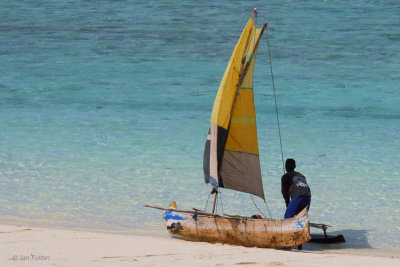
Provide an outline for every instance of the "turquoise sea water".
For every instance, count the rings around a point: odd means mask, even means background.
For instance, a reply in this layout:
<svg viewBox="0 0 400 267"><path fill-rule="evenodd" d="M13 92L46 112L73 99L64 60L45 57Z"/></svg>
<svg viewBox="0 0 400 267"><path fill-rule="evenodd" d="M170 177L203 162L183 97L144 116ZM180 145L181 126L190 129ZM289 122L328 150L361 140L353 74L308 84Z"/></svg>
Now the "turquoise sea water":
<svg viewBox="0 0 400 267"><path fill-rule="evenodd" d="M204 208L211 188L203 182L202 163L203 150L213 103L220 81L234 46L254 7L259 9L258 26L268 19L268 30L281 124L284 155L298 160L298 170L306 176L313 194L310 215L312 221L334 225L333 231L345 234L348 240L344 248L400 248L400 152L400 5L398 1L178 1L0 1L0 223L29 223L38 225L156 233L165 232L159 211L142 208L142 204L166 205L175 199L181 208ZM254 79L261 164L268 207L275 218L282 218L285 207L280 191L282 167L265 37L260 44ZM258 212L248 195L223 189L221 196L225 213L251 215ZM256 204L267 215L265 204L255 197Z"/></svg>

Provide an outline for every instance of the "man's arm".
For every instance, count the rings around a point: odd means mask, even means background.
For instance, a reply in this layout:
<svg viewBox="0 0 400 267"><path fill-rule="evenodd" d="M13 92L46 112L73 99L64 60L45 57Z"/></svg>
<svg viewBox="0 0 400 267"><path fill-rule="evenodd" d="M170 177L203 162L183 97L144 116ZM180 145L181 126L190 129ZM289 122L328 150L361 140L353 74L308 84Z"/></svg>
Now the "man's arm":
<svg viewBox="0 0 400 267"><path fill-rule="evenodd" d="M287 207L290 201L289 192L289 187L290 185L288 179L284 174L281 179L281 189L282 195L285 201Z"/></svg>

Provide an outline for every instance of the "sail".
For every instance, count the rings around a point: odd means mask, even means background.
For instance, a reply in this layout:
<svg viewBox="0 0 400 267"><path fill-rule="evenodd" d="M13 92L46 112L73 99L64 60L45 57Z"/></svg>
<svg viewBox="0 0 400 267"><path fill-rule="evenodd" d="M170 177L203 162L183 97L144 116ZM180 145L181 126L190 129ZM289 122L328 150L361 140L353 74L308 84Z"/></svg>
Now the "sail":
<svg viewBox="0 0 400 267"><path fill-rule="evenodd" d="M264 198L259 156L253 88L253 76L255 57L259 41L266 26L266 24L261 28L256 28L255 21L255 11L247 23L233 52L221 82L214 104L211 117L211 124L205 147L203 169L204 167L205 182L209 183L215 187L221 187L249 193Z"/></svg>

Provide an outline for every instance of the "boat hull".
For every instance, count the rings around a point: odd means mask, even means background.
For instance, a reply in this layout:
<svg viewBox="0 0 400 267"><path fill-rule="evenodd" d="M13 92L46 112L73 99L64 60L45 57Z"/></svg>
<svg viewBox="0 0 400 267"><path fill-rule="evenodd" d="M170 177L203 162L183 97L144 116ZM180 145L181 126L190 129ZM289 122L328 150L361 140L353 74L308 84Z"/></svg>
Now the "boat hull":
<svg viewBox="0 0 400 267"><path fill-rule="evenodd" d="M298 246L310 240L309 219L305 208L301 213L292 218L284 220L266 219L255 219L243 217L207 216L208 215L189 214L171 211L163 212L164 223L167 227L167 229L172 236L186 240L195 241L200 241L212 243L220 243L253 247L280 248Z"/></svg>

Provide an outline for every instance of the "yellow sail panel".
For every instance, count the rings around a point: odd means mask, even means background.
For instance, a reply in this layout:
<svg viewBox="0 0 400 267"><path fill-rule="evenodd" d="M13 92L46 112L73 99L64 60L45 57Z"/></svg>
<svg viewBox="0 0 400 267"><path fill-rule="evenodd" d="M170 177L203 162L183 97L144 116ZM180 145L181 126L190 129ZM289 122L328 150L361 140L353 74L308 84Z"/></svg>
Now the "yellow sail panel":
<svg viewBox="0 0 400 267"><path fill-rule="evenodd" d="M256 121L254 109L253 94L253 90L249 89L241 89L237 98L235 107L230 126L227 141L225 147L226 150L245 152L253 154L257 154L259 153L258 149Z"/></svg>
<svg viewBox="0 0 400 267"><path fill-rule="evenodd" d="M232 110L232 106L235 96L236 90L236 86L239 81L239 75L242 71L243 65L242 59L247 53L250 44L254 36L256 28L252 16L247 23L235 48L233 52L223 77L215 100L213 109L211 117L211 123L215 124L226 129L228 128L230 120Z"/></svg>

